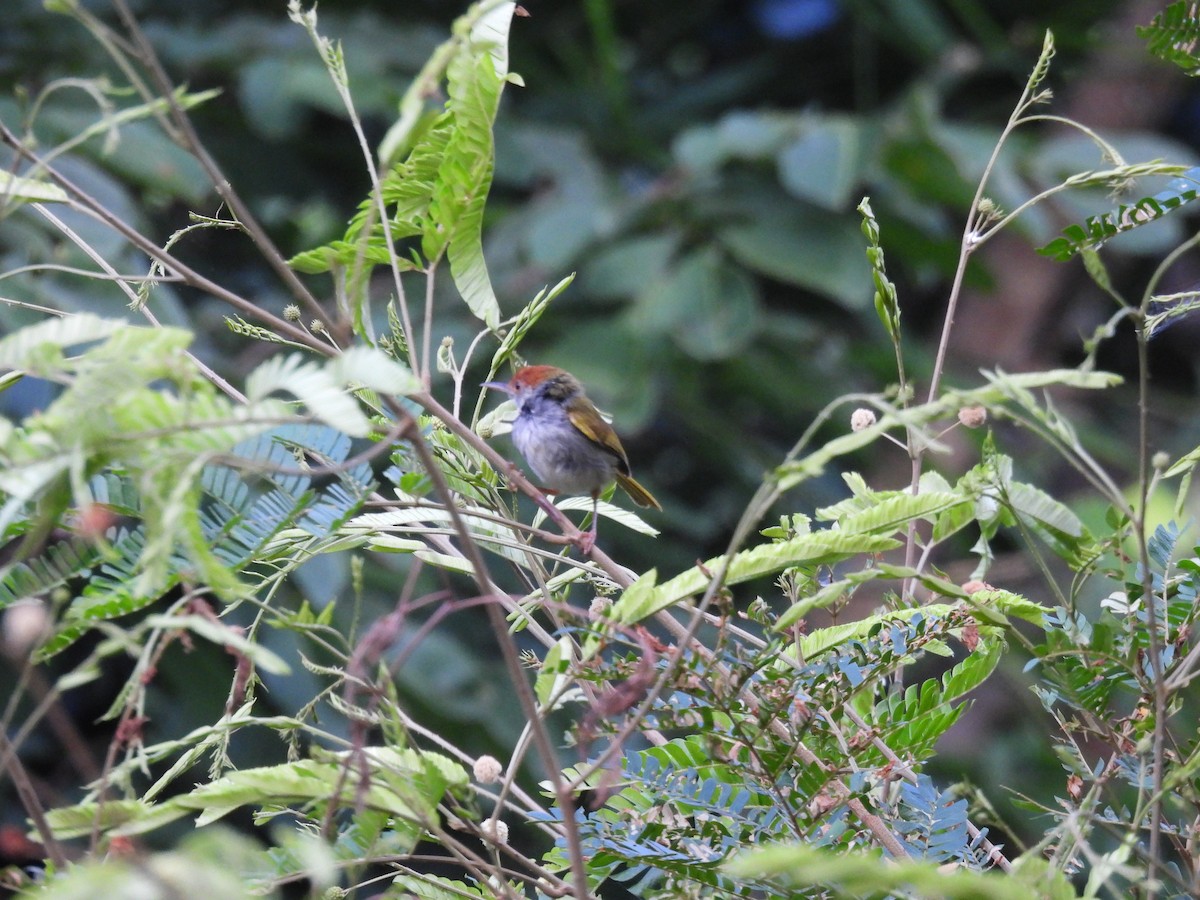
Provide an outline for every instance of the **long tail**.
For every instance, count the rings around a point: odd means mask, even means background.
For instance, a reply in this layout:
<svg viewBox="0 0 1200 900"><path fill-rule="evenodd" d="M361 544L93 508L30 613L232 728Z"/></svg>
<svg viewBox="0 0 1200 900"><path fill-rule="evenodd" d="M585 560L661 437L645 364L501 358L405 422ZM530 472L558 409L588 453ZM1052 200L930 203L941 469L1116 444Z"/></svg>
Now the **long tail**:
<svg viewBox="0 0 1200 900"><path fill-rule="evenodd" d="M616 477L618 484L638 506L662 510L661 506L654 496L632 477L618 472Z"/></svg>

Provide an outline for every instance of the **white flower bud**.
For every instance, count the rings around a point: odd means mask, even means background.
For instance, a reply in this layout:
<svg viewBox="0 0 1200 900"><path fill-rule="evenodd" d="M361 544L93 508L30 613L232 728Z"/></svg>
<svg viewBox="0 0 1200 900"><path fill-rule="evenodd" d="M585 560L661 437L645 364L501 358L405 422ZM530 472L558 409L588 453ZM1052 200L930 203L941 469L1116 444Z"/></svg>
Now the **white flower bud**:
<svg viewBox="0 0 1200 900"><path fill-rule="evenodd" d="M867 429L876 423L877 419L875 412L873 410L865 408L859 408L852 413L850 424L852 431L857 432Z"/></svg>

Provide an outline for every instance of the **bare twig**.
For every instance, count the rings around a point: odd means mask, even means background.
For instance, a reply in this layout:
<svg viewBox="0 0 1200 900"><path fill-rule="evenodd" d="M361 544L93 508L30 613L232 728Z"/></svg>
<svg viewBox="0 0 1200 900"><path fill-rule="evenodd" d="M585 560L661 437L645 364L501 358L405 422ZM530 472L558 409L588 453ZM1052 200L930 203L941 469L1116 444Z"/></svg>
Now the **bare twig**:
<svg viewBox="0 0 1200 900"><path fill-rule="evenodd" d="M312 316L326 322L326 317L320 304L289 265L252 212L233 188L197 134L189 116L176 99L172 83L156 53L124 0L111 0L127 31L141 61L146 68L164 100L169 104L171 118L182 146L195 157L205 171L218 194L245 230L268 264L289 289L293 296L307 308Z"/></svg>

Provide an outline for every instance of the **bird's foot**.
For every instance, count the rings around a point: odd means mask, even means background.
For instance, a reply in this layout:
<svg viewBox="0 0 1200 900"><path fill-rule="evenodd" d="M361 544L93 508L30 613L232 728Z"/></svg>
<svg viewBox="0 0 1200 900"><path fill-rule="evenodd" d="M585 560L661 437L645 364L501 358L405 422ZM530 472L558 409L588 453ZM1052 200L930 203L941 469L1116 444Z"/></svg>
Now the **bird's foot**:
<svg viewBox="0 0 1200 900"><path fill-rule="evenodd" d="M595 544L597 534L593 531L581 532L578 537L574 539L574 542L581 552L585 556L590 554Z"/></svg>

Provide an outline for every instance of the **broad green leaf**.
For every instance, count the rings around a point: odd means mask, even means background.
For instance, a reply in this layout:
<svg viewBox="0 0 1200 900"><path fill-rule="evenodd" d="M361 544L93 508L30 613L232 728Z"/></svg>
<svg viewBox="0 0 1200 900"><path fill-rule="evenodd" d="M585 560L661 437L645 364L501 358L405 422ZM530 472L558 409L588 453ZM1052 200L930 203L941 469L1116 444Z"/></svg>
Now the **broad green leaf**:
<svg viewBox="0 0 1200 900"><path fill-rule="evenodd" d="M786 211L765 213L745 221L735 221L721 227L716 234L718 243L744 266L770 278L807 289L833 299L849 309L861 309L871 298L871 277L867 266L862 259L861 239L858 230L849 222L816 208L797 206Z"/></svg>
<svg viewBox="0 0 1200 900"><path fill-rule="evenodd" d="M795 116L774 112L735 110L722 117L717 123L693 126L680 133L673 142L672 154L677 164L700 175L709 175L731 161L740 160L758 161L771 158L797 134L797 120Z"/></svg>
<svg viewBox="0 0 1200 900"><path fill-rule="evenodd" d="M799 134L779 151L776 157L781 185L792 195L832 212L840 212L844 210L858 181L865 154L863 144L868 139L860 117L830 116L807 116L799 123Z"/></svg>
<svg viewBox="0 0 1200 900"><path fill-rule="evenodd" d="M899 546L899 541L883 536L843 534L837 531L826 530L803 535L788 541L764 544L735 554L725 570L725 557L716 557L705 562L703 566L690 569L662 584L656 584L657 574L655 569L643 575L625 591L612 610L614 620L624 624L633 624L647 617L705 591L720 572L726 572L722 583L730 585L778 572L788 567L800 565L831 564L854 555L866 553L881 553Z"/></svg>
<svg viewBox="0 0 1200 900"><path fill-rule="evenodd" d="M1005 875L958 868L950 870L931 861L886 859L877 854L848 851L835 853L806 844L777 844L770 847L743 852L724 866L731 874L744 878L769 878L781 880L798 897L807 887L826 892L832 887L839 896L890 895L894 893L915 896L939 897L943 900L1042 900L1045 896L1033 887Z"/></svg>
<svg viewBox="0 0 1200 900"><path fill-rule="evenodd" d="M741 269L730 264L716 248L709 247L686 255L666 276L653 284L638 300L632 317L637 329L660 334L675 341L686 353L699 360L713 360L731 357L746 347L756 334L759 324L759 301L757 286Z"/></svg>
<svg viewBox="0 0 1200 900"><path fill-rule="evenodd" d="M665 274L679 247L679 235L669 232L638 235L608 245L590 255L582 267L579 285L588 295L606 299L624 299L639 295L646 286Z"/></svg>
<svg viewBox="0 0 1200 900"><path fill-rule="evenodd" d="M11 202L66 202L69 198L66 192L56 185L47 181L18 176L6 171L0 171L0 209Z"/></svg>
<svg viewBox="0 0 1200 900"><path fill-rule="evenodd" d="M913 495L903 491L893 496L880 500L864 510L841 517L838 521L838 528L844 532L890 534L912 521L926 520L956 505L963 503L964 499L960 494L952 492L932 492Z"/></svg>

